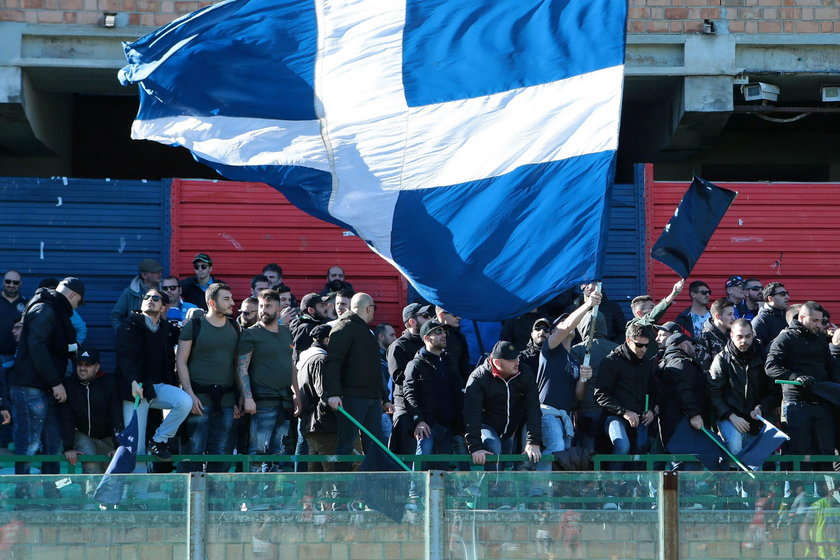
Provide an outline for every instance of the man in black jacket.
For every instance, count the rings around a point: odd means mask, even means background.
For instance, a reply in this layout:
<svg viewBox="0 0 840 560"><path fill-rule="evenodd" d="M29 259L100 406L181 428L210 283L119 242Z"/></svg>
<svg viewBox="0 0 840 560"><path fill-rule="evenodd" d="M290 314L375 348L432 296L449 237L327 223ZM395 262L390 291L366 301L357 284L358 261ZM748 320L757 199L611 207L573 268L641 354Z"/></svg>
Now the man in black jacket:
<svg viewBox="0 0 840 560"><path fill-rule="evenodd" d="M511 342L499 340L494 347L489 358L472 372L466 386L464 397L464 419L467 447L475 464L485 465L487 455L512 453L514 449L514 435L526 420L529 427L525 452L531 461L538 462L541 456L542 435L541 430L541 415L538 391L533 373L519 370L518 352Z"/></svg>
<svg viewBox="0 0 840 560"><path fill-rule="evenodd" d="M60 424L65 456L72 465L77 465L78 455L109 455L116 450L114 435L122 429L123 425L121 401L118 396L114 376L100 375L99 352L92 346L85 344L80 347L76 362L76 376L67 380L66 388L68 397L66 401L59 406L60 416ZM103 473L106 464L82 460L82 469L85 474Z"/></svg>
<svg viewBox="0 0 840 560"><path fill-rule="evenodd" d="M659 389L658 403L659 407L660 434L663 444L666 448L674 431L681 420L687 417L693 429L700 430L709 424L711 408L708 392L708 385L706 375L694 357L695 353L694 340L683 333L670 335L666 342L666 348L662 363L662 383Z"/></svg>
<svg viewBox="0 0 840 560"><path fill-rule="evenodd" d="M765 305L759 311L756 317L751 320L755 338L766 352L775 338L788 324L785 317L790 295L781 282L770 282L764 287L763 294Z"/></svg>
<svg viewBox="0 0 840 560"><path fill-rule="evenodd" d="M290 326L293 338L294 349L293 354L293 359L298 360L302 352L309 348L312 343L311 330L318 325L325 324L328 320L326 300L328 298L315 293L311 293L304 296L301 300L300 308L301 314L298 318L293 319Z"/></svg>
<svg viewBox="0 0 840 560"><path fill-rule="evenodd" d="M213 266L213 262L210 256L205 253L199 253L195 255L192 263L196 275L181 280L181 296L183 300L207 311L207 305L205 297L205 292L208 286L214 283L223 283L223 281L212 276Z"/></svg>
<svg viewBox="0 0 840 560"><path fill-rule="evenodd" d="M722 352L715 356L710 369L710 396L720 433L730 451L736 456L753 436L757 435L763 425L756 417L770 414L778 406L777 399L778 394L765 372L763 351L754 342L754 335L750 322L743 318L735 321L730 329L730 339Z"/></svg>
<svg viewBox="0 0 840 560"><path fill-rule="evenodd" d="M782 407L790 438L787 452L793 454L834 454L834 432L831 408L826 402L811 391L814 383L823 381L840 382L840 371L831 356L827 340L820 332L824 309L817 302L809 301L800 306L798 318L793 320L791 326L782 331L775 339L770 347L765 366L767 375L773 379L797 381L802 385L784 385L782 389ZM823 470L818 467L812 470Z"/></svg>
<svg viewBox="0 0 840 560"><path fill-rule="evenodd" d="M595 399L608 415L605 421L605 429L612 442L614 454L643 453L648 451L649 445L647 428L655 418L651 403L655 402L655 390L653 373L654 363L653 358L646 357L647 349L652 340L645 335L649 332L642 324L632 323L627 326L625 342L620 345L601 361L597 377L593 381ZM614 463L613 467L620 470L622 464Z"/></svg>
<svg viewBox="0 0 840 560"><path fill-rule="evenodd" d="M313 338L312 345L302 353L300 359L297 363L298 381L300 393L301 409L299 420L300 430L307 442L309 453L316 455L335 455L336 443L336 412L328 405L325 395L323 370L329 342L330 328L326 325L317 325L310 332ZM334 471L334 462L313 463L308 467L311 472Z"/></svg>
<svg viewBox="0 0 840 560"><path fill-rule="evenodd" d="M462 434L463 406L460 379L449 367L444 354L448 341L447 333L438 321L430 320L421 327L420 334L424 344L405 368L403 404L395 409L395 416L413 427L412 434L415 441L417 455L443 454L467 454ZM433 468L429 463L424 468Z"/></svg>
<svg viewBox="0 0 840 560"><path fill-rule="evenodd" d="M434 312L437 321L442 324L447 337L447 347L445 355L450 369L461 381L462 388L464 386L472 370L470 366L468 344L465 336L460 329L461 318L436 305Z"/></svg>
<svg viewBox="0 0 840 560"><path fill-rule="evenodd" d="M406 367L424 345L420 333L420 329L423 324L430 320L430 306L412 302L403 309L402 314L405 330L389 347L387 353L388 370L393 386L394 409L405 409L403 393L403 385ZM395 414L393 430L389 442L389 447L398 454L409 454L415 452L416 440L413 434L414 425L404 421L400 423L400 416Z"/></svg>
<svg viewBox="0 0 840 560"><path fill-rule="evenodd" d="M188 415L193 405L192 398L176 385L174 346L169 331L171 324L162 317L164 303L168 303L168 295L156 289L151 289L144 295L140 312L132 312L117 332L117 362L118 390L123 402L123 417L126 424L130 421L133 414L135 396L139 395L141 399L137 412L139 440L137 453L141 455L147 450L163 460L171 460L172 455L167 442L174 437L179 427ZM159 409L168 409L169 413L157 429L148 444L143 445L149 407Z"/></svg>
<svg viewBox="0 0 840 560"><path fill-rule="evenodd" d="M350 310L342 315L331 332L324 369L325 395L330 406L335 410L340 406L363 425L373 435L381 440L381 414L383 410L392 410L393 406L387 400L381 377L378 341L368 325L373 319L376 305L370 295L360 292L353 296ZM342 414L338 412L336 455L351 455L360 430ZM365 451L374 444L364 435L362 440ZM350 465L341 465L341 469L347 470Z"/></svg>
<svg viewBox="0 0 840 560"><path fill-rule="evenodd" d="M73 311L81 302L85 293L85 286L78 278L68 277L61 281L55 290L40 288L29 301L23 313L23 326L19 349L10 383L13 410L15 450L20 455L34 455L40 452L49 456L61 453L61 440L59 430L57 404L66 401L67 396L63 381L68 362L75 354L77 348L75 331L70 320ZM56 474L60 471L58 463L43 463L41 473ZM29 474L30 463L15 463L15 474Z"/></svg>

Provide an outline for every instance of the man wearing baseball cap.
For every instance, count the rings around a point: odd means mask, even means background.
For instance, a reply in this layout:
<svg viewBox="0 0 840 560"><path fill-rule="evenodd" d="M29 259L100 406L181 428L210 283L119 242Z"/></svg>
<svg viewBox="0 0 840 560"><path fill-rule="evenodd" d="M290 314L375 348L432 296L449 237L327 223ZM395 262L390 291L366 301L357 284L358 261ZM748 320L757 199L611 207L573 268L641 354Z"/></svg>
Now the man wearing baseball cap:
<svg viewBox="0 0 840 560"><path fill-rule="evenodd" d="M116 389L115 376L109 375L100 375L100 355L97 349L90 344L80 345L76 361L76 375L67 380L67 400L59 406L60 427L65 456L73 466L77 463L79 455L108 455L115 450L114 434L122 429L123 421L121 401ZM83 458L82 469L85 474L104 473L106 464L86 461Z"/></svg>
<svg viewBox="0 0 840 560"><path fill-rule="evenodd" d="M23 455L41 454L54 455L61 453L61 441L58 421L57 404L65 402L67 395L63 382L68 360L74 358L77 349L76 334L71 322L71 315L84 299L85 287L82 281L75 277L67 277L59 283L56 289L40 288L29 301L23 313L23 324L18 355L10 384L13 407L12 415L15 423L14 438L16 453ZM43 463L41 471L46 474L59 474L59 463ZM29 474L30 463L15 463L15 474ZM57 493L54 485L45 485L45 492L55 497Z"/></svg>
<svg viewBox="0 0 840 560"><path fill-rule="evenodd" d="M207 311L207 305L205 295L206 288L214 283L224 283L224 280L212 277L213 265L213 260L208 254L203 252L195 255L192 262L195 275L181 280L181 296L183 300Z"/></svg>
<svg viewBox="0 0 840 560"><path fill-rule="evenodd" d="M474 463L480 465L485 464L488 455L515 453L514 437L518 429L526 422L529 427L525 452L530 460L536 462L540 460L542 439L539 395L533 372L519 370L519 355L514 345L507 341L498 341L494 347L489 358L472 372L466 386L464 397L464 419L466 443Z"/></svg>

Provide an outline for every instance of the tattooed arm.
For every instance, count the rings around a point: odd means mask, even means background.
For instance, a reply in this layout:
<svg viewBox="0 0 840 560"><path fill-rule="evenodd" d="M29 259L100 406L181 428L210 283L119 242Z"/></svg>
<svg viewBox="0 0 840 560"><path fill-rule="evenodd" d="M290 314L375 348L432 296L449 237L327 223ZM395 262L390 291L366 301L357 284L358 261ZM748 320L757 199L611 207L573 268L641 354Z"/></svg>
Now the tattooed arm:
<svg viewBox="0 0 840 560"><path fill-rule="evenodd" d="M237 378L244 405L244 412L248 414L254 414L256 411L256 406L251 389L249 373L249 367L253 352L239 355L237 364L238 374Z"/></svg>

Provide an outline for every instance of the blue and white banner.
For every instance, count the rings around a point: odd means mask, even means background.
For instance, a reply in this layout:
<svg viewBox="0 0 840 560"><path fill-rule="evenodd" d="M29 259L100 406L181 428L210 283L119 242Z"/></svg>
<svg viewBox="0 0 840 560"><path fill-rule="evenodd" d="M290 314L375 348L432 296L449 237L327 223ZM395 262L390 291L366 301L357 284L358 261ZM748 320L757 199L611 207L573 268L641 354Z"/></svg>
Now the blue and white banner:
<svg viewBox="0 0 840 560"><path fill-rule="evenodd" d="M613 179L623 77L626 0L228 0L192 13L125 47L129 64L119 74L123 84L138 83L142 102L131 136L189 148L196 158L232 180L263 181L281 190L291 202L313 215L352 230L405 275L425 298L470 319L494 320L523 314L574 283L599 278L605 239L608 192Z"/></svg>

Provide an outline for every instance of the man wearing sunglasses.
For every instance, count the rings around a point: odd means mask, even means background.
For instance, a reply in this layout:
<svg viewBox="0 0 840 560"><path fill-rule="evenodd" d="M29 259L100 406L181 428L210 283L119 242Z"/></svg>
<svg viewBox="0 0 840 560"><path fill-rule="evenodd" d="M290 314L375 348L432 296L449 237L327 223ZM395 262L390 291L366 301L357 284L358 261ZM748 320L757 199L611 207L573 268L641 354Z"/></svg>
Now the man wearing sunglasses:
<svg viewBox="0 0 840 560"><path fill-rule="evenodd" d="M404 308L402 314L405 330L389 347L387 353L388 371L393 384L394 405L396 410L403 411L394 417L394 425L389 444L390 448L400 454L410 454L415 452L417 443L413 433L414 427L411 418L401 418L407 409L404 401L403 392L403 385L405 369L408 364L425 345L420 334L420 329L431 317L431 306L417 303L411 303Z"/></svg>
<svg viewBox="0 0 840 560"><path fill-rule="evenodd" d="M0 385L4 388L9 386L8 372L4 364L13 363L17 343L13 334L13 327L21 318L27 301L20 295L20 287L22 283L22 276L16 270L9 270L4 276L2 295L0 299L0 377ZM0 448L7 448L12 436L11 426L0 428ZM4 391L0 395L0 400L7 396Z"/></svg>
<svg viewBox="0 0 840 560"><path fill-rule="evenodd" d="M761 307L763 300L763 285L760 280L753 278L746 279L743 284L744 298L742 303L736 305L736 318L743 318L750 321L757 315Z"/></svg>
<svg viewBox="0 0 840 560"><path fill-rule="evenodd" d="M169 276L162 281L161 290L167 295L169 302L166 319L180 328L186 319L189 309L197 309L197 306L184 301L181 296L181 288L178 278L174 276Z"/></svg>
<svg viewBox="0 0 840 560"><path fill-rule="evenodd" d="M181 290L183 300L192 304L206 311L208 310L205 295L207 288L214 283L224 283L223 281L212 276L213 266L213 261L209 255L205 253L197 253L192 262L195 275L181 280Z"/></svg>
<svg viewBox="0 0 840 560"><path fill-rule="evenodd" d="M143 295L149 290L160 286L163 268L159 262L153 259L143 259L138 266L138 274L122 292L118 300L112 309L110 316L112 327L115 333L131 312L140 309Z"/></svg>
<svg viewBox="0 0 840 560"><path fill-rule="evenodd" d="M647 356L647 350L652 341L645 326L637 323L629 323L625 333L625 341L600 362L598 376L593 380L595 400L607 412L604 428L612 443L614 454L645 453L649 449L648 427L655 419L651 403L655 402L654 367L654 360ZM621 470L623 464L613 462L610 467L616 470Z"/></svg>
<svg viewBox="0 0 840 560"><path fill-rule="evenodd" d="M790 295L782 282L769 282L764 288L763 295L765 305L752 321L752 325L756 339L765 350L769 349L770 345L780 332L788 326L786 316Z"/></svg>
<svg viewBox="0 0 840 560"><path fill-rule="evenodd" d="M711 294L711 290L705 282L699 280L692 282L689 286L689 290L691 301L691 306L680 313L675 320L686 332L691 333L693 338L699 338L706 322L711 316L708 308Z"/></svg>

